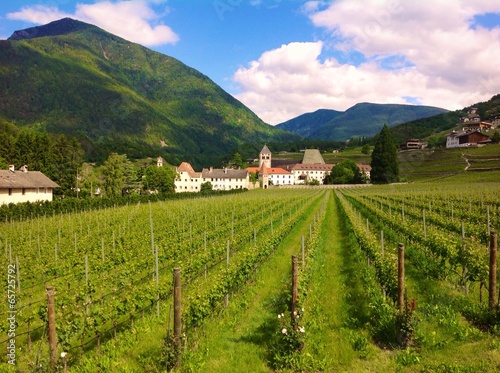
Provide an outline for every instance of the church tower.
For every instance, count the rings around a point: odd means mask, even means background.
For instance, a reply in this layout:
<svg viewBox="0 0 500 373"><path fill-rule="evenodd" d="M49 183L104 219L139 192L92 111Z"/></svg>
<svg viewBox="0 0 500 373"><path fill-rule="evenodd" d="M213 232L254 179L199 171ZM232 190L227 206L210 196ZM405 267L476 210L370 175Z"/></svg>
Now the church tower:
<svg viewBox="0 0 500 373"><path fill-rule="evenodd" d="M267 189L269 185L269 178L268 169L271 168L271 153L267 146L268 145L264 145L259 155L259 178L262 184L262 188Z"/></svg>
<svg viewBox="0 0 500 373"><path fill-rule="evenodd" d="M259 155L259 168L262 168L263 165L268 168L271 168L271 157L272 155L270 151L267 146L268 145L264 145Z"/></svg>

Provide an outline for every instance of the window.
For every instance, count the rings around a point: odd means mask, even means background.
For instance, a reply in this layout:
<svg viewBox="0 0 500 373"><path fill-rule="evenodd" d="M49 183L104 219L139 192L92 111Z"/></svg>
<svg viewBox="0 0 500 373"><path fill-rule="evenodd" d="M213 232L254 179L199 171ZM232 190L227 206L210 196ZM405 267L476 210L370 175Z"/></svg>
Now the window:
<svg viewBox="0 0 500 373"><path fill-rule="evenodd" d="M26 191L25 188L22 188L22 195L25 195Z"/></svg>
<svg viewBox="0 0 500 373"><path fill-rule="evenodd" d="M9 188L8 191L8 195L11 196L12 196L12 188Z"/></svg>

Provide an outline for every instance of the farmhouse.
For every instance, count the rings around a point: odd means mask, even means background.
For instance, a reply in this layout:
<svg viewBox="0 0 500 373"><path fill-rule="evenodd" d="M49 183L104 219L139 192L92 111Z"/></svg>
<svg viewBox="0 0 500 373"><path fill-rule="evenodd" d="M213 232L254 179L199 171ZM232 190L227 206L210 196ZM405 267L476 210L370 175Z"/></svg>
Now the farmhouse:
<svg viewBox="0 0 500 373"><path fill-rule="evenodd" d="M487 142L490 137L484 134L479 131L467 131L461 130L463 131L454 131L447 136L446 148L465 147L474 146L483 143Z"/></svg>
<svg viewBox="0 0 500 373"><path fill-rule="evenodd" d="M400 149L404 150L413 149L424 149L427 147L427 143L423 142L422 142L418 139L409 139L404 142L404 143L400 145Z"/></svg>
<svg viewBox="0 0 500 373"><path fill-rule="evenodd" d="M482 121L481 122L477 122L466 124L468 125L462 129L465 131L472 131L487 132L491 130L493 126L492 125L491 123Z"/></svg>
<svg viewBox="0 0 500 373"><path fill-rule="evenodd" d="M28 167L25 165L19 170L15 170L14 165L10 165L8 170L0 170L0 204L19 203L43 201L53 201L53 189L60 186L54 182L41 172L37 171L28 171Z"/></svg>

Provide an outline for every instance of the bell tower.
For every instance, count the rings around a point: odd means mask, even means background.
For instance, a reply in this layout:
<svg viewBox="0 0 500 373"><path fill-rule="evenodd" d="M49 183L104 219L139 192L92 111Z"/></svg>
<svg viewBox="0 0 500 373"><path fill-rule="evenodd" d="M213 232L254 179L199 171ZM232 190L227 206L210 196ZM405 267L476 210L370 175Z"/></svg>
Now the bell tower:
<svg viewBox="0 0 500 373"><path fill-rule="evenodd" d="M272 155L267 145L264 145L259 155L259 168L262 168L263 165L268 168L271 168L271 159Z"/></svg>

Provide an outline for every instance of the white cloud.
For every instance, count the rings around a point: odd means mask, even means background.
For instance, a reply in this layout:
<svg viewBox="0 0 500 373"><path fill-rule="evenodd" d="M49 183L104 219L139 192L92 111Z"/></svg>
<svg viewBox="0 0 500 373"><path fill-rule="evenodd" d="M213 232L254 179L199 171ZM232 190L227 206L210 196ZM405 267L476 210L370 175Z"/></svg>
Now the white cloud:
<svg viewBox="0 0 500 373"><path fill-rule="evenodd" d="M489 30L478 26L472 29L473 16L487 12L500 13L500 2L493 0L478 1L434 0L415 2L392 0L366 1L338 0L326 6L324 2L312 1L305 4L302 8L309 16L315 26L325 29L328 35L323 42L305 43L292 43L264 53L258 60L238 69L233 78L240 86L242 92L236 96L269 123L275 124L306 112L322 108L344 110L357 102L404 103L411 97L423 104L456 109L487 99L500 92L500 64L495 64L500 46L500 27ZM341 64L334 58L322 59L322 53L328 54L327 45L342 53L347 60L353 52L362 54L366 61L360 64L349 63Z"/></svg>
<svg viewBox="0 0 500 373"><path fill-rule="evenodd" d="M178 35L169 27L160 23L160 16L150 7L149 3L160 4L164 0L152 0L148 1L140 0L134 0L130 1L119 1L115 2L107 1L103 1L91 4L84 4L78 3L74 14L70 14L59 11L56 7L50 7L38 5L29 7L22 8L19 12L10 13L6 16L10 19L21 20L37 24L43 24L66 17L71 17L89 23L93 24L130 41L136 42L147 46L151 46L176 43L179 39Z"/></svg>
<svg viewBox="0 0 500 373"><path fill-rule="evenodd" d="M69 17L71 15L61 11L57 8L52 6L35 5L33 6L25 7L21 8L21 10L17 12L8 13L6 18L13 20L19 20L28 22L36 24L45 24L61 18Z"/></svg>

